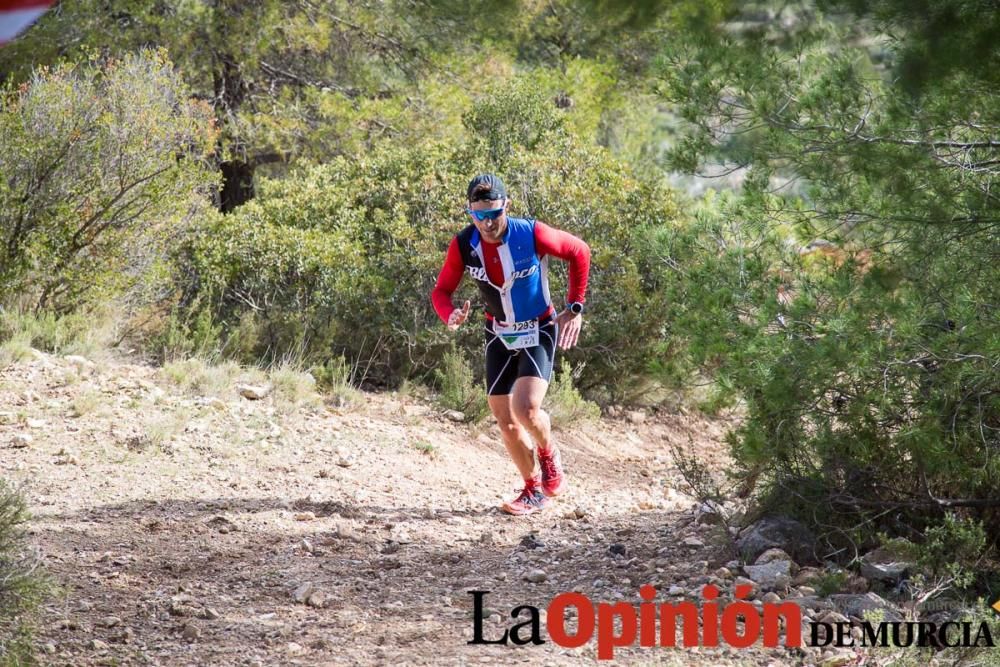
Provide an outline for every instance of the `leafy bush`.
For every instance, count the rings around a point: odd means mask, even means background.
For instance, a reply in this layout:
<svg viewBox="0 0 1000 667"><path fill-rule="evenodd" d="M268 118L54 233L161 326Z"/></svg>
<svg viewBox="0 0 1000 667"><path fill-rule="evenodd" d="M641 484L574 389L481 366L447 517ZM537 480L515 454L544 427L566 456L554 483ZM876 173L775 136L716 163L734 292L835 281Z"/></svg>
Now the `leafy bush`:
<svg viewBox="0 0 1000 667"><path fill-rule="evenodd" d="M910 537L910 529L931 536L953 510L986 523L988 535L998 535L996 479L1000 462L993 454L1000 431L1000 378L994 369L1000 350L996 270L986 260L987 247L976 241L936 245L931 231L889 251L853 250L850 239L833 255L800 251L787 227L746 224L744 200L722 198L704 207L691 227L659 229L650 236L654 251L666 260L658 270L671 309L668 316L675 358L713 378L719 401L739 401L745 418L729 437L747 489L757 480L760 503L798 510L805 521L815 516L816 507L852 529L829 529L824 535L831 554L850 544L871 546L878 531ZM972 266L981 278L970 280L955 268Z"/></svg>
<svg viewBox="0 0 1000 667"><path fill-rule="evenodd" d="M25 527L28 520L27 506L23 497L15 488L0 479L0 663L14 665L28 663L31 658L30 629L30 614L42 600L48 587L47 580L40 573L38 559L27 550Z"/></svg>
<svg viewBox="0 0 1000 667"><path fill-rule="evenodd" d="M476 375L472 370L464 353L453 346L449 351L444 354L440 368L435 370L435 377L440 390L438 402L444 408L462 412L469 422L477 423L486 417L490 412L485 392L481 384L475 381Z"/></svg>
<svg viewBox="0 0 1000 667"><path fill-rule="evenodd" d="M574 385L574 372L568 362L563 358L546 394L547 407L556 424L574 426L599 419L600 415L600 407L596 404L583 398Z"/></svg>
<svg viewBox="0 0 1000 667"><path fill-rule="evenodd" d="M210 108L206 104L190 101L185 87L163 53L146 52L116 60L38 70L25 85L0 91L0 225L0 240L6 250L0 257L0 304L70 311L87 301L118 294L141 283L144 275L164 257L164 247L185 217L198 210L215 178L204 158L213 149L215 136Z"/></svg>
<svg viewBox="0 0 1000 667"><path fill-rule="evenodd" d="M4 341L5 347L20 351L16 356L23 358L29 356L31 347L50 353L93 355L113 345L116 341L119 324L118 314L114 309L105 306L61 315L49 311L43 311L38 313L13 310L0 311L0 341Z"/></svg>
<svg viewBox="0 0 1000 667"><path fill-rule="evenodd" d="M959 587L965 587L972 583L976 576L982 568L986 551L987 537L981 523L947 514L941 523L927 529L924 542L919 550L919 565L929 571L932 576L952 581Z"/></svg>
<svg viewBox="0 0 1000 667"><path fill-rule="evenodd" d="M482 339L478 326L467 325L455 337L442 326L428 301L450 238L469 222L462 209L467 181L475 171L498 170L510 186L516 215L531 215L583 237L593 248L587 319L580 347L569 354L582 371L578 385L585 393L621 398L636 395L645 385L652 357L665 348L663 315L666 303L648 268L660 259L647 256L643 229L673 222L678 213L672 191L640 181L603 149L586 146L563 126L551 101L525 83L476 103L465 119L470 135L463 145L383 143L376 151L302 169L290 179L261 181L259 197L227 217L215 217L183 241L176 256L177 301L182 321L194 321L198 309L209 308L211 322L224 326L221 348L240 359L273 361L287 350L303 350L306 363L323 363L333 355L360 361L370 385L397 386L406 378L430 379L454 339L468 355L481 355ZM554 301L562 306L566 285L565 269L556 261L550 274ZM475 289L467 279L455 299L475 298Z"/></svg>
<svg viewBox="0 0 1000 667"><path fill-rule="evenodd" d="M760 505L792 511L821 531L820 549L831 556L871 547L878 532L922 543L939 575L967 581L970 552L981 544L983 563L995 569L1000 536L1000 372L1000 285L998 201L990 192L1000 172L996 149L997 71L964 49L958 61L941 58L951 40L966 41L991 25L971 16L948 29L917 29L923 19L904 3L890 8L846 2L855 13L877 20L879 35L823 6L788 30L778 25L787 18L753 18L750 8L731 18L749 21L745 36L691 25L691 39L664 39L660 90L674 102L685 124L683 138L672 147L672 166L686 170L730 168L740 193L686 230L662 230L653 237L673 266L663 274L676 306L669 318L677 354L713 380L725 398L738 402L745 418L730 438L748 493L756 484ZM981 522L986 541L979 543L976 523Z"/></svg>

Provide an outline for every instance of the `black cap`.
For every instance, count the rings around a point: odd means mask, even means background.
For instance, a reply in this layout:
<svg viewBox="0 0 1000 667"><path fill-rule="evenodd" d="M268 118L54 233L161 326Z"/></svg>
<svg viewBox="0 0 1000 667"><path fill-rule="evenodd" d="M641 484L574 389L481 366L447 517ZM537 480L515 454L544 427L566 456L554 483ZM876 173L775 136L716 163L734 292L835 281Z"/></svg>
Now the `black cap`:
<svg viewBox="0 0 1000 667"><path fill-rule="evenodd" d="M506 198L507 194L505 186L503 182L498 176L491 174L479 174L470 181L468 188L468 199L470 202L477 201L502 199ZM482 191L473 198L473 191L479 186L485 184L491 188L488 192Z"/></svg>

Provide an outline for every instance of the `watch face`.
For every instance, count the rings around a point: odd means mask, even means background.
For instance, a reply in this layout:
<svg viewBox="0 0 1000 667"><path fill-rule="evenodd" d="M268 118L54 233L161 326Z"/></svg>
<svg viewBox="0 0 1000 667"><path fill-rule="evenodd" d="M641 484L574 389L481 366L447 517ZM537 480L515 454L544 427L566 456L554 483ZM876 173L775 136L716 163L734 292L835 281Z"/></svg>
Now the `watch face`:
<svg viewBox="0 0 1000 667"><path fill-rule="evenodd" d="M578 314L582 313L583 309L583 305L579 303L570 304L569 308L573 313Z"/></svg>

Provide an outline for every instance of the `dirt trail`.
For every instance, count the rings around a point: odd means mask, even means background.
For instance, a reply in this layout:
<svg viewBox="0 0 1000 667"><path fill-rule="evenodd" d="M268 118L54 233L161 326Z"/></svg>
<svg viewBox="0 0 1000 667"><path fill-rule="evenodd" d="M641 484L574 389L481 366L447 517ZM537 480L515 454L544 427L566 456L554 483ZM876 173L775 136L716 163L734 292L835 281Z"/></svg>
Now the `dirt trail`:
<svg viewBox="0 0 1000 667"><path fill-rule="evenodd" d="M722 425L679 414L645 422L605 421L578 434L557 433L573 489L543 514L515 520L495 509L513 491L517 477L493 429L452 423L410 397L366 394L360 407L337 409L314 403L291 410L269 398L248 401L232 391L218 399L182 392L153 367L108 361L95 366L41 354L0 371L0 476L26 483L34 516L32 538L62 591L46 605L37 638L42 664L230 665L421 664L589 664L595 661L594 644L567 651L550 642L540 646L468 646L473 621L470 590L490 590L486 605L499 614L485 621L486 636L493 639L509 624L508 611L521 603L544 608L559 591L580 590L596 601L637 601L638 586L655 584L666 602L671 585L691 590L728 558L716 528L695 523L690 501L681 492L666 442L693 443L723 464ZM795 664L791 655L780 651L628 649L615 654L621 664ZM529 583L523 576L536 568L546 572L545 582ZM32 436L28 446L11 446L18 432Z"/></svg>

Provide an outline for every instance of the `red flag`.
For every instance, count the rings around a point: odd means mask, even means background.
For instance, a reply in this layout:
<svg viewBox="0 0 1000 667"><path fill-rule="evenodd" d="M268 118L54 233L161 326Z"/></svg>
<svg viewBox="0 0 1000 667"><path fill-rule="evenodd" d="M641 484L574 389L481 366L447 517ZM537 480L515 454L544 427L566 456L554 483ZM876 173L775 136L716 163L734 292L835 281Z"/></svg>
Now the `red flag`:
<svg viewBox="0 0 1000 667"><path fill-rule="evenodd" d="M53 4L53 0L0 0L0 46L12 40L19 34L26 29Z"/></svg>

